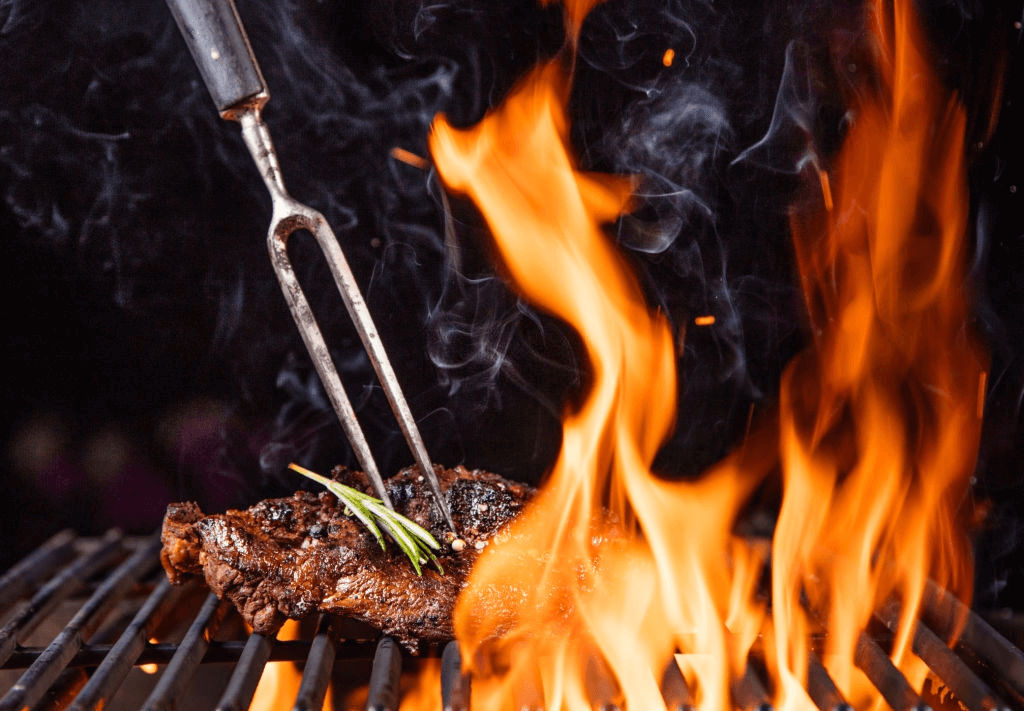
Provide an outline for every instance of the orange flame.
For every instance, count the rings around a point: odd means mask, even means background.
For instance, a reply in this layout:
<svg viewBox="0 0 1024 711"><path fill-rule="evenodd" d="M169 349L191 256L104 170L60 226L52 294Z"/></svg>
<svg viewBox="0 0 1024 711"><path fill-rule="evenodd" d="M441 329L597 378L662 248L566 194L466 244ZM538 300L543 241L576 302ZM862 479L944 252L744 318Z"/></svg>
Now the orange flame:
<svg viewBox="0 0 1024 711"><path fill-rule="evenodd" d="M962 111L931 75L909 2L897 2L893 13L874 6L880 96L861 102L841 156L829 173L814 174L828 207L815 214L793 214L794 243L816 342L788 366L781 385L779 413L749 436L741 449L693 483L665 482L652 474L651 463L674 423L676 380L673 340L665 317L647 306L635 276L601 228L629 205L629 180L580 172L568 146L568 75L557 61L537 67L479 126L458 132L440 116L431 135L430 150L447 186L472 198L487 219L509 278L526 299L578 329L593 378L582 402L565 411L562 450L541 493L505 539L482 555L456 610L456 631L473 681L473 705L485 709L520 708L540 698L548 711L590 709L600 701L636 709L664 708L658 684L664 665L678 662L702 709L728 708L731 682L743 674L752 649L763 655L778 708L810 708L805 688L810 632L828 627L826 665L851 702L878 700L852 665L856 639L875 609L891 597L901 600L903 621L892 656L920 685L921 667L908 651L908 627L928 576L965 598L970 595L970 556L957 508L974 464L980 423L974 408L985 357L966 327L968 313L962 290L966 218ZM737 536L734 526L753 489L774 471L781 471L782 501L772 543ZM771 553L770 604L758 597L758 582ZM567 13L574 38L586 8L575 6ZM407 699L404 709L429 707Z"/></svg>
<svg viewBox="0 0 1024 711"><path fill-rule="evenodd" d="M541 494L511 530L512 544L494 546L481 558L456 613L459 640L474 657L474 701L489 709L512 705L516 694L540 692L546 709L591 708L587 679L595 668L607 668L620 683L616 691L631 708L656 708L660 700L658 677L677 649L695 651L695 633L722 657L731 645L738 664L756 637L758 625L742 623L761 553L732 541L728 513L702 527L685 543L676 539L681 522L701 520L708 510L734 512L750 486L736 482L742 472L730 462L719 476L688 488L662 482L651 476L652 459L673 425L676 389L673 339L665 318L647 306L631 269L599 226L617 216L627 203L629 184L623 179L578 172L568 149L564 75L556 63L536 68L501 107L475 129L457 133L441 118L436 124L430 147L446 184L473 197L491 226L509 276L530 301L575 325L587 349L594 384L583 403L565 414L562 451ZM739 643L728 640L720 622L704 629L704 620L735 618ZM725 694L729 675L719 669L715 693ZM530 660L506 670L506 658ZM722 562L722 550L733 553L728 564Z"/></svg>
<svg viewBox="0 0 1024 711"><path fill-rule="evenodd" d="M293 662L270 662L265 667L254 694L249 711L273 711L283 708L289 708L297 696L302 679L302 675ZM288 619L276 637L281 640L292 640L300 638L300 622ZM330 686L322 706L324 711L329 711L334 708Z"/></svg>
<svg viewBox="0 0 1024 711"><path fill-rule="evenodd" d="M887 16L880 3L874 8L883 99L861 105L835 169L834 209L825 216L793 215L794 242L812 323L821 333L815 345L787 368L781 394L785 498L776 530L772 574L777 656L792 669L804 668L788 635L797 633L799 594L804 591L829 624L830 651L844 661L833 661L832 673L848 685L854 641L873 611L893 595L903 601L903 623L894 654L898 662L907 655L909 621L916 613L927 576L966 599L970 596L972 554L956 515L974 465L981 424L974 402L986 358L967 326L969 313L963 294L967 209L963 139L965 122L963 109L947 95L933 74L909 1Z"/></svg>

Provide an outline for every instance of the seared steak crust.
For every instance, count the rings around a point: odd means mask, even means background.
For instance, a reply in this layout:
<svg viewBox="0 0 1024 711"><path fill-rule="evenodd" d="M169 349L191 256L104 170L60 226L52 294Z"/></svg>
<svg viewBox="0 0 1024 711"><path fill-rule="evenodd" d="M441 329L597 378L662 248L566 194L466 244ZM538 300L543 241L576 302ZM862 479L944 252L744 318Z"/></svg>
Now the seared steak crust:
<svg viewBox="0 0 1024 711"><path fill-rule="evenodd" d="M255 631L273 636L287 618L298 619L319 611L342 615L367 622L415 651L420 642L441 642L452 638L452 611L479 551L496 532L519 513L534 491L529 487L487 472L436 468L440 482L465 548L455 552L419 469L412 466L386 482L397 511L427 528L443 544L439 559L445 575L428 566L419 577L397 545L389 541L386 552L359 522L346 514L334 494L299 492L287 498L265 500L244 511L230 510L221 515L205 515L194 502L169 504L163 527L161 560L171 582L177 583L202 574L213 593L231 600ZM371 493L364 476L337 467L333 478Z"/></svg>

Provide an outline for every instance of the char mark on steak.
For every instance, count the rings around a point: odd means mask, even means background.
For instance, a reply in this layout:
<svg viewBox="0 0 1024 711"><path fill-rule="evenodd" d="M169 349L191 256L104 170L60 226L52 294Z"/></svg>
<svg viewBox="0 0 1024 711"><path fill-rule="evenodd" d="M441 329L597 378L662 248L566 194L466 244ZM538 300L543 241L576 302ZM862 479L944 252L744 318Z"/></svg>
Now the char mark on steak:
<svg viewBox="0 0 1024 711"><path fill-rule="evenodd" d="M480 550L504 525L516 517L533 494L533 488L487 472L459 467L450 470L436 467L447 503L465 545L461 551L452 550L450 536L419 469L411 466L385 483L397 511L428 529L443 545L438 557L445 574L427 567L419 577L395 542L382 551L374 536L350 515L332 493L296 492L292 497L265 500L244 511L230 510L220 515L205 515L194 502L169 504L163 525L161 561L173 584L201 574L217 596L231 600L255 632L274 636L286 618L299 619L320 611L367 622L415 652L421 644L447 641L453 637L452 620L453 608ZM370 488L365 476L338 467L332 477L369 493Z"/></svg>

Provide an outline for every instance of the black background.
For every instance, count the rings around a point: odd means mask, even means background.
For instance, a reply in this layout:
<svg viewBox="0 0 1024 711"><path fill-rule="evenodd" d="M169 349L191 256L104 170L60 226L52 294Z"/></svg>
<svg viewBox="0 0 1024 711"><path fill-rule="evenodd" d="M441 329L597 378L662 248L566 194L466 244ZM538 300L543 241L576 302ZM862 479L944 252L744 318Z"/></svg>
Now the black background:
<svg viewBox="0 0 1024 711"><path fill-rule="evenodd" d="M160 0L0 0L0 211L6 347L0 569L64 525L92 535L114 524L139 533L155 530L168 500L193 497L212 510L296 488L283 466L294 458L321 469L353 460L311 371L273 276L263 245L270 203L234 126L218 119L166 8ZM444 203L434 174L389 157L396 145L423 156L430 119L442 110L461 126L477 121L537 59L554 56L564 42L559 11L518 0L447 3L238 0L272 94L266 113L291 194L325 213L347 252L436 461L482 467L536 482L558 449L558 413L586 382L573 333L516 301L491 265L484 230L470 205ZM608 0L584 24L572 103L575 144L584 167L628 173L686 188L664 203L652 200L616 229L650 296L680 327L699 315L716 314L718 329L691 330L681 357L680 425L657 464L668 475L695 476L742 438L749 414L770 411L781 369L808 340L786 232L786 208L802 192L797 160L811 143L825 162L842 140L841 76L835 75L844 42L862 32L856 3ZM952 1L923 8L940 74L968 105L972 196L972 269L967 287L976 298L976 321L992 352L984 439L973 496L992 510L978 537L978 593L984 605L1010 604L1022 584L1022 399L1024 392L1024 208L1021 201L1021 3ZM411 461L315 250L299 239L292 252L385 473ZM786 47L794 48L812 92L789 109L787 129L753 160L735 160L766 135L784 78ZM458 224L458 272L445 248L445 216ZM670 240L665 249L651 247L645 227ZM678 56L669 69L660 61L667 46Z"/></svg>

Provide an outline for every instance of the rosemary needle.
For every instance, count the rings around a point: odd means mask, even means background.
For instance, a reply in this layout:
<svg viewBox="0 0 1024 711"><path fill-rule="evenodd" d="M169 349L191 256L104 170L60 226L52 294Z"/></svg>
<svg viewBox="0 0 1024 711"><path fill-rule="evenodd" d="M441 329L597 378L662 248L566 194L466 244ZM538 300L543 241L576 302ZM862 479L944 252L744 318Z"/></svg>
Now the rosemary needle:
<svg viewBox="0 0 1024 711"><path fill-rule="evenodd" d="M382 501L353 488L330 479L294 463L290 463L289 468L319 483L335 494L346 507L346 514L354 515L376 538L382 549L386 548L385 541L380 529L383 528L409 558L418 576L422 574L421 565L432 562L442 575L444 571L433 552L440 549L440 545L430 532L413 521L385 507Z"/></svg>

